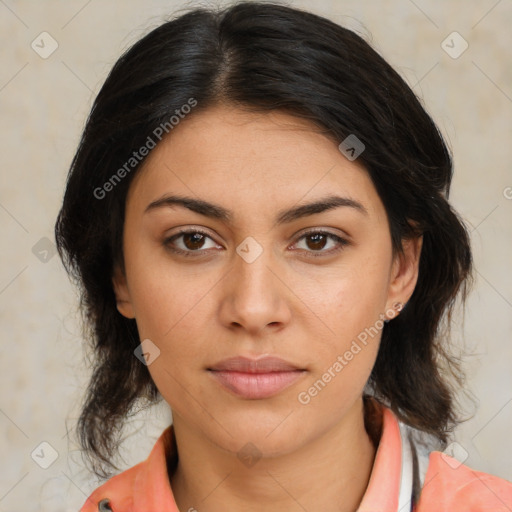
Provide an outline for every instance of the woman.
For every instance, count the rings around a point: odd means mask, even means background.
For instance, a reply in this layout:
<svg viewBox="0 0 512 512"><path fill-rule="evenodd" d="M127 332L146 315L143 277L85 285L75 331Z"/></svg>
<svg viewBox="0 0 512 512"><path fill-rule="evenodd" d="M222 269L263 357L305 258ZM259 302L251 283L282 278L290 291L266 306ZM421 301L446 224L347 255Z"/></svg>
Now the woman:
<svg viewBox="0 0 512 512"><path fill-rule="evenodd" d="M464 299L472 262L467 231L447 200L452 176L451 157L437 128L402 78L358 35L319 16L281 5L246 2L221 10L196 9L158 27L134 45L116 63L96 99L72 164L56 231L60 256L79 284L97 359L79 423L81 441L98 475L109 475L124 419L140 399L165 399L174 417L145 461L109 479L87 499L81 511L137 511L300 510L349 511L512 510L512 483L471 469L442 452L457 421L453 384L463 379L439 329L459 295Z"/></svg>

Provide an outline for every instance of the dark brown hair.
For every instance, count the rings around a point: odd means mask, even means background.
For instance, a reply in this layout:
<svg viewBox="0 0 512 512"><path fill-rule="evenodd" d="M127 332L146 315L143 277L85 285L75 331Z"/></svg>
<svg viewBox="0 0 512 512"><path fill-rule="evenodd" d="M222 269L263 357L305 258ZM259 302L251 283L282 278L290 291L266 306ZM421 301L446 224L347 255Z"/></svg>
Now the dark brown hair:
<svg viewBox="0 0 512 512"><path fill-rule="evenodd" d="M323 17L281 4L244 2L224 8L196 8L164 23L135 43L115 64L95 100L70 169L61 210L55 228L58 250L67 270L81 289L81 305L96 359L78 425L80 441L98 475L108 475L104 468L113 468L112 459L119 446L119 435L126 417L139 398L155 401L160 397L146 366L133 355L140 342L135 320L124 318L117 310L111 275L116 264L123 267L122 236L127 190L141 163L137 165L103 195L96 192L133 156L133 151L143 146L158 126L163 126L192 97L197 103L190 116L220 102L257 112L280 110L314 123L338 144L353 134L366 146L358 161L364 165L386 209L394 250L400 252L402 240L423 234L418 283L411 298L399 316L384 326L378 357L369 381L375 395L387 403L403 421L444 441L457 421L452 384L463 378L456 360L446 348L450 315L459 292L465 297L472 264L468 232L447 200L452 176L451 156L438 129L408 85L390 65L357 34Z"/></svg>

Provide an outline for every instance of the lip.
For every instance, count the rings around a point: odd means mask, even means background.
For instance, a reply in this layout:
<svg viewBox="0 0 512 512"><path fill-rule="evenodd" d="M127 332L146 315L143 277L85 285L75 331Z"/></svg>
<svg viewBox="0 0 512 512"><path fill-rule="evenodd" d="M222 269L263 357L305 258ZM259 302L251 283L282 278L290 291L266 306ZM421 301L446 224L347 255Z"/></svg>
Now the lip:
<svg viewBox="0 0 512 512"><path fill-rule="evenodd" d="M224 360L207 369L212 376L219 384L239 397L247 399L262 399L274 396L290 386L306 373L306 369L298 367L280 358L267 356L257 359L242 357L235 357Z"/></svg>

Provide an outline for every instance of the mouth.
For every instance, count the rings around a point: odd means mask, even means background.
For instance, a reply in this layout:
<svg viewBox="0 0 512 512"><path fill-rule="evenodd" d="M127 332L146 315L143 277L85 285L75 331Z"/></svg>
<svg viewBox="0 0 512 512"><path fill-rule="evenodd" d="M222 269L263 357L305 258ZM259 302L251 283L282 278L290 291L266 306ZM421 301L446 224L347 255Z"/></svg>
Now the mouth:
<svg viewBox="0 0 512 512"><path fill-rule="evenodd" d="M274 396L283 391L299 380L308 371L279 358L273 357L266 357L258 359L253 359L242 357L235 357L223 361L207 369L209 373L221 386L240 398L249 399L262 399Z"/></svg>

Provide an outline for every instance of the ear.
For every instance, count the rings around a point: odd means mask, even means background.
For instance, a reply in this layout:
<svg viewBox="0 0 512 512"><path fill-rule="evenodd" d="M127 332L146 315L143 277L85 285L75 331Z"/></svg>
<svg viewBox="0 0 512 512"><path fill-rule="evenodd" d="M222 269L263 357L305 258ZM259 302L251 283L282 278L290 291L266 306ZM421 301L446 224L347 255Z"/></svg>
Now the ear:
<svg viewBox="0 0 512 512"><path fill-rule="evenodd" d="M419 270L419 263L423 239L422 235L409 239L402 240L403 251L397 253L393 262L388 293L387 310L397 309L393 306L398 303L405 305L413 294L417 282Z"/></svg>
<svg viewBox="0 0 512 512"><path fill-rule="evenodd" d="M112 280L114 290L116 298L117 308L120 313L127 318L135 318L133 307L129 290L127 285L126 276L119 266L115 266L114 273Z"/></svg>

